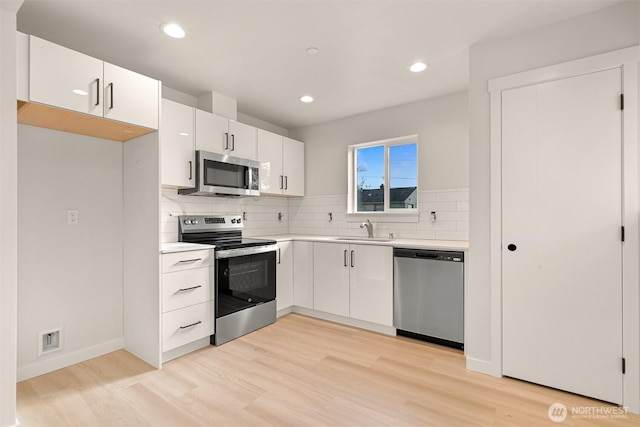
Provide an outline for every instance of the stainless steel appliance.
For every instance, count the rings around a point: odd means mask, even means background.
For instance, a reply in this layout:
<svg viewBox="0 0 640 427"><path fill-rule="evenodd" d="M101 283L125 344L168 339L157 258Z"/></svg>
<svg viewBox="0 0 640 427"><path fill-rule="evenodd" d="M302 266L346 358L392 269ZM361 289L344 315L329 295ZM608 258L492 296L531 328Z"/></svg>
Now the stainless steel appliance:
<svg viewBox="0 0 640 427"><path fill-rule="evenodd" d="M276 318L276 262L277 242L272 240L243 238L242 233L243 224L242 217L238 215L188 215L179 217L179 240L184 242L210 244L215 245L215 334L211 336L211 344L220 345L238 337L275 322Z"/></svg>
<svg viewBox="0 0 640 427"><path fill-rule="evenodd" d="M194 188L178 190L179 194L206 196L259 196L260 180L260 163L256 161L223 155L216 153L198 150L196 153L195 184Z"/></svg>
<svg viewBox="0 0 640 427"><path fill-rule="evenodd" d="M394 252L394 325L398 334L460 349L464 349L464 252L439 251L396 248Z"/></svg>

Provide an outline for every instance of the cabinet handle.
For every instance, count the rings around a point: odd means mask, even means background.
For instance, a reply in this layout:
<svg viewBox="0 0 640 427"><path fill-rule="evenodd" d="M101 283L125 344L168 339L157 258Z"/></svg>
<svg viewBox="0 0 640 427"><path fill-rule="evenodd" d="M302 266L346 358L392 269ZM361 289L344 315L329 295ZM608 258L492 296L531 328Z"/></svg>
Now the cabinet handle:
<svg viewBox="0 0 640 427"><path fill-rule="evenodd" d="M278 248L278 264L281 264L281 248Z"/></svg>
<svg viewBox="0 0 640 427"><path fill-rule="evenodd" d="M113 109L114 108L114 104L113 100L114 96L114 87L113 83L110 83L108 86L110 90L110 104L109 109Z"/></svg>
<svg viewBox="0 0 640 427"><path fill-rule="evenodd" d="M284 189L284 176L282 175L280 175L280 189Z"/></svg>
<svg viewBox="0 0 640 427"><path fill-rule="evenodd" d="M288 188L288 176L284 176L284 180L285 184L284 189L287 190Z"/></svg>
<svg viewBox="0 0 640 427"><path fill-rule="evenodd" d="M95 78L96 86L96 101L94 105L97 106L100 104L100 80L98 77L96 80Z"/></svg>
<svg viewBox="0 0 640 427"><path fill-rule="evenodd" d="M189 180L192 180L193 178L192 161L187 162L189 163Z"/></svg>
<svg viewBox="0 0 640 427"><path fill-rule="evenodd" d="M355 267L355 253L352 249L351 254L351 266L352 268Z"/></svg>
<svg viewBox="0 0 640 427"><path fill-rule="evenodd" d="M182 288L178 289L177 293L186 292L194 290L202 287L202 285L198 285L194 286L186 288Z"/></svg>
<svg viewBox="0 0 640 427"><path fill-rule="evenodd" d="M235 149L235 135L233 134L231 134L231 150L229 151L234 151Z"/></svg>
<svg viewBox="0 0 640 427"><path fill-rule="evenodd" d="M196 258L194 259L182 260L177 263L190 263L200 261L203 259L201 258Z"/></svg>
<svg viewBox="0 0 640 427"><path fill-rule="evenodd" d="M347 252L349 251L345 250L344 251L344 267L347 267L348 266L347 261Z"/></svg>
<svg viewBox="0 0 640 427"><path fill-rule="evenodd" d="M227 132L225 132L225 143L224 148L226 151L229 147L229 133Z"/></svg>
<svg viewBox="0 0 640 427"><path fill-rule="evenodd" d="M202 323L202 321L198 321L191 324L183 326L180 326L179 329L185 329L190 328Z"/></svg>

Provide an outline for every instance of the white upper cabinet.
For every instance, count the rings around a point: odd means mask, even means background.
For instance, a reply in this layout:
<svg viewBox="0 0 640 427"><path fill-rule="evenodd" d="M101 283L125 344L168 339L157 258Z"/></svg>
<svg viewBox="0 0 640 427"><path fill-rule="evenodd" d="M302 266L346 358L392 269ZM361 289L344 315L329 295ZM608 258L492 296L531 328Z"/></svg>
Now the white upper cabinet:
<svg viewBox="0 0 640 427"><path fill-rule="evenodd" d="M292 196L304 196L304 144L298 141L259 129L257 147L258 159L261 163L261 193Z"/></svg>
<svg viewBox="0 0 640 427"><path fill-rule="evenodd" d="M257 160L261 162L260 177L260 192L270 194L282 194L284 186L282 144L283 137L274 133L259 129L257 137L258 141L257 147L258 155Z"/></svg>
<svg viewBox="0 0 640 427"><path fill-rule="evenodd" d="M159 82L148 77L105 62L104 67L104 117L115 120L154 129L158 129Z"/></svg>
<svg viewBox="0 0 640 427"><path fill-rule="evenodd" d="M194 108L162 98L162 119L160 125L161 165L161 184L166 187L179 188L191 188L195 186L195 167L194 150L195 146L194 123Z"/></svg>
<svg viewBox="0 0 640 427"><path fill-rule="evenodd" d="M152 129L158 129L159 95L160 82L150 78L41 39L30 35L29 54L29 100L35 102L99 117L103 117Z"/></svg>
<svg viewBox="0 0 640 427"><path fill-rule="evenodd" d="M103 117L104 82L103 75L103 61L91 57L30 35L30 45L29 52L30 60L29 81L30 101L51 105L74 111Z"/></svg>
<svg viewBox="0 0 640 427"><path fill-rule="evenodd" d="M196 110L196 149L206 151L247 159L256 160L256 145L257 131L255 127L237 122L202 110Z"/></svg>
<svg viewBox="0 0 640 427"><path fill-rule="evenodd" d="M304 143L283 136L283 174L285 178L284 194L291 196L304 196L305 173L304 160Z"/></svg>

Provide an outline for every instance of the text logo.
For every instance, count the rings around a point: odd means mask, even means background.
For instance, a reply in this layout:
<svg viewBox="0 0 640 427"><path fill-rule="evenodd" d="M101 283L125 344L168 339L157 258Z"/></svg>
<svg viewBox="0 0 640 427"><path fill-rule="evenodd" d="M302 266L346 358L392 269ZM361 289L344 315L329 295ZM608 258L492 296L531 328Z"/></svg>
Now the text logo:
<svg viewBox="0 0 640 427"><path fill-rule="evenodd" d="M560 403L555 403L550 405L548 411L548 416L551 421L558 423L563 422L567 418L568 412L566 406Z"/></svg>

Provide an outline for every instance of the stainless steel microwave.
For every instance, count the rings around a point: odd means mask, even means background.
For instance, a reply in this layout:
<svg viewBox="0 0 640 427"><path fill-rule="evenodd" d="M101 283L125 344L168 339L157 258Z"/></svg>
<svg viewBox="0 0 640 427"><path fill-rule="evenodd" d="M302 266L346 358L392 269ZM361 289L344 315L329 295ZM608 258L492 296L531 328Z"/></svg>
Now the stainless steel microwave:
<svg viewBox="0 0 640 427"><path fill-rule="evenodd" d="M233 157L216 153L199 150L196 153L196 166L195 170L196 184L194 188L178 190L179 194L206 196L259 196L260 181L259 176L261 164L257 161Z"/></svg>

